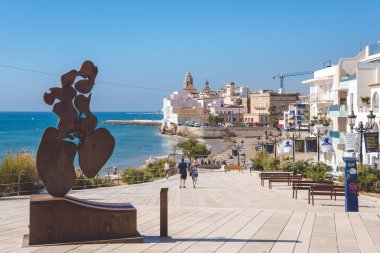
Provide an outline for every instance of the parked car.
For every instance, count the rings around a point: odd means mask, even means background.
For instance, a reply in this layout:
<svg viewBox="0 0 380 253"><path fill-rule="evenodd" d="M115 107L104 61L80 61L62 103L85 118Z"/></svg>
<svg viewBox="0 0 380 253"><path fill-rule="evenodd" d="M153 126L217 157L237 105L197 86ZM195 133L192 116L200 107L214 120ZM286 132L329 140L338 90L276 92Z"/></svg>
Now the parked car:
<svg viewBox="0 0 380 253"><path fill-rule="evenodd" d="M202 126L198 123L195 123L194 126L195 127L199 127Z"/></svg>

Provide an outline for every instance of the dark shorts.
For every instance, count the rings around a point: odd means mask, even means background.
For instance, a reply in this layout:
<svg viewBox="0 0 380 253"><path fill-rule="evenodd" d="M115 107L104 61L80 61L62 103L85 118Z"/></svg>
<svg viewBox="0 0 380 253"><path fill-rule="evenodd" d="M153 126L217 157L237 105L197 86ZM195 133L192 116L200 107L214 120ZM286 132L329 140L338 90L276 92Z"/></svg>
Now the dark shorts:
<svg viewBox="0 0 380 253"><path fill-rule="evenodd" d="M181 174L181 178L185 180L186 180L187 176L187 174Z"/></svg>

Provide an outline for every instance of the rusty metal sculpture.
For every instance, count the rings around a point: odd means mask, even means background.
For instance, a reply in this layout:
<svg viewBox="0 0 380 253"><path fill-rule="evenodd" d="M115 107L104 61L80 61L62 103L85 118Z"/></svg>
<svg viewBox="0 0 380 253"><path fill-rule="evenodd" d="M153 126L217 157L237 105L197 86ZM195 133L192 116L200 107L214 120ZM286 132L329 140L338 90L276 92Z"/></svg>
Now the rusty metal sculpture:
<svg viewBox="0 0 380 253"><path fill-rule="evenodd" d="M97 123L97 117L91 113L90 109L91 91L94 85L98 70L91 61L85 61L82 65L79 71L73 70L61 76L61 88L55 87L50 89L50 92L44 93L44 101L48 104L53 105L53 112L59 117L58 128L48 127L44 132L37 153L37 170L49 194L55 197L62 197L67 194L74 184L75 178L74 160L77 153L80 167L86 177L93 178L105 164L113 152L115 144L115 140L108 130L104 128L100 128L96 129ZM76 81L77 77L82 77L83 79ZM78 144L74 143L74 139L78 139Z"/></svg>
<svg viewBox="0 0 380 253"><path fill-rule="evenodd" d="M24 245L33 245L59 243L130 243L143 242L143 237L137 232L137 209L129 203L101 203L65 196L72 187L75 179L74 160L78 153L79 166L87 177L94 177L104 165L113 152L115 144L113 136L104 128L97 128L97 119L90 110L91 91L94 85L98 70L91 61L85 61L79 71L73 70L61 76L61 87L50 88L50 92L44 93L44 101L48 104L53 105L53 112L59 117L58 128L48 127L44 132L37 153L37 170L49 194L32 195L30 199L30 233L24 237ZM84 78L76 81L78 77Z"/></svg>

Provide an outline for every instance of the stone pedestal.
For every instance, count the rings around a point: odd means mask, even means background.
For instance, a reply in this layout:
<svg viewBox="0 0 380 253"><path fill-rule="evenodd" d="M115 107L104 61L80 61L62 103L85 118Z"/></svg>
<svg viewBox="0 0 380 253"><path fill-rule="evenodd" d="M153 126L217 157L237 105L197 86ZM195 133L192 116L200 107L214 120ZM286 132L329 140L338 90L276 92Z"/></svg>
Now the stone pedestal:
<svg viewBox="0 0 380 253"><path fill-rule="evenodd" d="M62 197L53 197L47 194L32 195L30 199L30 235L25 237L29 240L29 245L71 243L129 243L143 242L143 239L137 231L137 210L129 203L116 204L95 202L83 200L68 196Z"/></svg>

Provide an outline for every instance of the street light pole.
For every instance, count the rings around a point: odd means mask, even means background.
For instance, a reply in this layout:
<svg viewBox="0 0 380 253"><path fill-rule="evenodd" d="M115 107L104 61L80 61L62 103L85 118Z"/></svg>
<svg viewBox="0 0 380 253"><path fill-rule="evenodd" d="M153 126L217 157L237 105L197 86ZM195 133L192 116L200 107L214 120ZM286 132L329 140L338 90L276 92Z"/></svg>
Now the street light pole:
<svg viewBox="0 0 380 253"><path fill-rule="evenodd" d="M277 143L277 138L279 138L280 139L282 135L282 133L280 129L278 129L278 131L277 135L275 135L271 132L269 132L268 136L271 137L273 137L274 143L274 157L276 160L277 156L277 147L276 149Z"/></svg>
<svg viewBox="0 0 380 253"><path fill-rule="evenodd" d="M353 130L357 131L360 135L360 151L359 160L361 165L363 162L362 146L363 138L363 134L371 130L373 127L375 123L375 119L376 117L373 113L373 111L371 110L369 115L367 115L368 123L369 124L366 128L362 121L360 121L358 127L355 127L356 115L355 115L353 110L352 110L350 115L348 115L349 124L352 132L352 130Z"/></svg>
<svg viewBox="0 0 380 253"><path fill-rule="evenodd" d="M326 121L328 120L323 120L322 126L325 128L322 132L319 128L311 134L317 137L317 161L319 164L320 160L320 137L321 137L327 134L328 132L327 127L328 129L329 123ZM312 127L316 126L316 124L314 120L311 120L310 127Z"/></svg>
<svg viewBox="0 0 380 253"><path fill-rule="evenodd" d="M293 139L292 140L293 146L293 161L295 161L295 140L301 137L300 128L298 134L293 132L292 135L292 136L291 138L289 133L288 131L286 135L288 139L289 138Z"/></svg>

